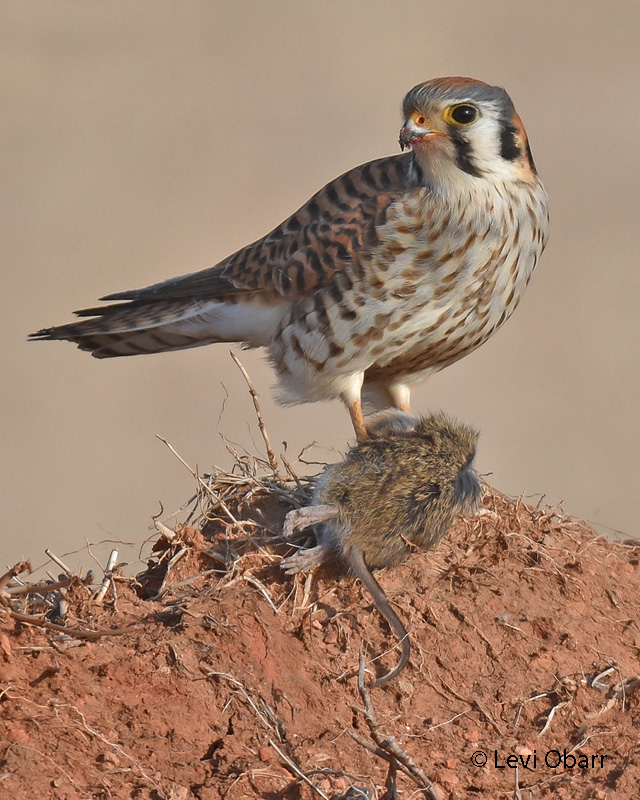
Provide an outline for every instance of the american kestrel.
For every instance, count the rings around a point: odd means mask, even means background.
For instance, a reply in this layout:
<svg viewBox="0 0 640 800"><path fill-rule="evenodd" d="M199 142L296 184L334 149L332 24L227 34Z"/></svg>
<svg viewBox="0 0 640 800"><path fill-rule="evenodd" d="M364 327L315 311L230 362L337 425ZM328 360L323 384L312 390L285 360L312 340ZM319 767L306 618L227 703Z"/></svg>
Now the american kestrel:
<svg viewBox="0 0 640 800"><path fill-rule="evenodd" d="M333 180L272 232L210 268L143 288L109 295L101 299L117 303L75 312L85 320L39 331L31 338L70 340L99 359L189 348L216 342L239 342L248 347L265 347L278 376L282 403L341 398L347 405L358 438L367 436L361 401L363 388L374 405L409 410L410 390L430 374L453 363L480 346L509 317L518 304L546 242L548 223L547 195L536 171L523 124L505 90L468 77L434 79L417 85L404 97L400 146L410 151L366 163Z"/></svg>

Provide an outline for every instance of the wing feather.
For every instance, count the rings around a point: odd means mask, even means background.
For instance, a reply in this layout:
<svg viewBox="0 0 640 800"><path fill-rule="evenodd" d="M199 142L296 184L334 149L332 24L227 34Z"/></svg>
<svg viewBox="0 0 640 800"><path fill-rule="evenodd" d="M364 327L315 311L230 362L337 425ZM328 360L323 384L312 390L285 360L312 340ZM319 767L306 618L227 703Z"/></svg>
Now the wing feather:
<svg viewBox="0 0 640 800"><path fill-rule="evenodd" d="M370 252L377 242L376 229L384 220L388 206L412 186L411 153L379 159L351 170L328 184L311 198L295 213L263 238L246 246L215 266L140 289L114 293L100 299L106 301L127 301L180 299L194 297L205 299L256 292L277 297L298 297L330 283L335 273L343 270L344 266ZM105 312L104 308L79 311L80 316Z"/></svg>
<svg viewBox="0 0 640 800"><path fill-rule="evenodd" d="M214 267L159 283L145 288L114 293L100 299L111 304L74 312L81 320L70 324L44 329L30 336L34 339L69 339L99 358L192 347L215 341L242 341L252 346L265 345L277 327L283 306L324 286L332 286L339 298L348 275L365 276L363 265L379 245L377 231L384 223L389 206L416 185L417 177L412 165L412 154L378 159L351 170L325 186L295 213L265 237L241 249Z"/></svg>

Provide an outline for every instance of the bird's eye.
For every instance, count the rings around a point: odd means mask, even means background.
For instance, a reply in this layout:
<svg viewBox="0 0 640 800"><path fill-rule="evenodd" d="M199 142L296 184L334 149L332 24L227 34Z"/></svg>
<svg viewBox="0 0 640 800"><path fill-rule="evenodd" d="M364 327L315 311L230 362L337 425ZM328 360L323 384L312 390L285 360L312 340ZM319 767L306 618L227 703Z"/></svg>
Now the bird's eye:
<svg viewBox="0 0 640 800"><path fill-rule="evenodd" d="M465 127L475 122L479 115L478 108L469 104L461 104L448 107L444 113L444 121L457 127Z"/></svg>

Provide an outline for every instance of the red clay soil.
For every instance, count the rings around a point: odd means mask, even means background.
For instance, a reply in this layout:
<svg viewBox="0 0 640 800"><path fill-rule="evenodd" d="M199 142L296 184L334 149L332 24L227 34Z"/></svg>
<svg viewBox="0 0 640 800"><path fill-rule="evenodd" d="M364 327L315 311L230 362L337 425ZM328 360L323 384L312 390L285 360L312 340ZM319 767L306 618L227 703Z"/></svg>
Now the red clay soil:
<svg viewBox="0 0 640 800"><path fill-rule="evenodd" d="M395 682L370 692L370 723L366 720L355 674L361 648L373 676L396 662L397 642L358 582L334 569L321 568L311 580L283 576L278 563L289 548L275 535L292 499L258 487L250 499L227 509L238 522L211 521L202 532L184 527L173 541L159 535L148 569L136 579L118 578L100 605L80 581L66 590L65 627L93 631L136 626L131 632L87 640L18 620L21 612L43 618L43 599L5 591L0 611L0 796L10 798L135 798L139 800L211 800L245 798L392 797L395 783L398 797L483 798L637 800L640 782L639 549L597 538L585 523L488 492L484 504L495 513L460 521L433 553L415 553L402 566L376 575L411 633L411 663ZM427 794L410 774L389 772L389 760L372 744L375 735L380 743L391 736L414 774L426 775L435 785ZM380 665L370 659L384 652Z"/></svg>

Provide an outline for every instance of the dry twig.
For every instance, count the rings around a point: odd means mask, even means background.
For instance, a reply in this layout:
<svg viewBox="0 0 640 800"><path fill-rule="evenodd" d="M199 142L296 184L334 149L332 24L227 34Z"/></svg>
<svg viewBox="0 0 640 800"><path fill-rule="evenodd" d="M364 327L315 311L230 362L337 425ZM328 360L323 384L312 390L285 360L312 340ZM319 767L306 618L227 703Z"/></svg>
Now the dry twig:
<svg viewBox="0 0 640 800"><path fill-rule="evenodd" d="M54 554L50 549L46 548L44 551L47 556L59 566L69 577L74 576L72 572L61 559Z"/></svg>
<svg viewBox="0 0 640 800"><path fill-rule="evenodd" d="M320 790L284 752L274 743L272 739L269 739L269 743L291 769L319 795L324 800L330 800L326 794Z"/></svg>
<svg viewBox="0 0 640 800"><path fill-rule="evenodd" d="M269 464L275 476L278 475L278 467L276 455L271 446L262 415L260 407L257 393L246 370L234 353L230 350L230 356L236 364L241 372L246 382L253 401L254 407L257 417L259 428L265 444Z"/></svg>
<svg viewBox="0 0 640 800"><path fill-rule="evenodd" d="M443 800L441 795L437 788L420 767L418 767L408 754L398 746L393 737L383 737L379 732L374 710L371 702L369 693L364 681L365 667L364 655L360 653L358 680L358 688L364 704L364 709L360 709L363 714L373 740L377 747L373 748L352 730L348 731L353 738L372 752L386 760L390 765L390 772L387 779L388 784L393 783L391 772L400 769L407 775L412 778L430 800Z"/></svg>
<svg viewBox="0 0 640 800"><path fill-rule="evenodd" d="M6 589L11 580L21 573L27 571L31 574L32 570L31 562L26 561L21 561L15 565L1 576L0 577L0 599L5 600L11 591Z"/></svg>
<svg viewBox="0 0 640 800"><path fill-rule="evenodd" d="M113 549L110 554L104 572L104 577L100 587L94 596L94 601L101 604L105 596L112 581L113 572L114 572L119 554L117 549Z"/></svg>
<svg viewBox="0 0 640 800"><path fill-rule="evenodd" d="M137 624L130 626L112 629L96 630L73 628L66 626L53 623L42 617L24 614L7 608L6 610L12 618L22 623L51 630L74 637L94 640L107 636L119 636L131 633L142 628L142 624Z"/></svg>

